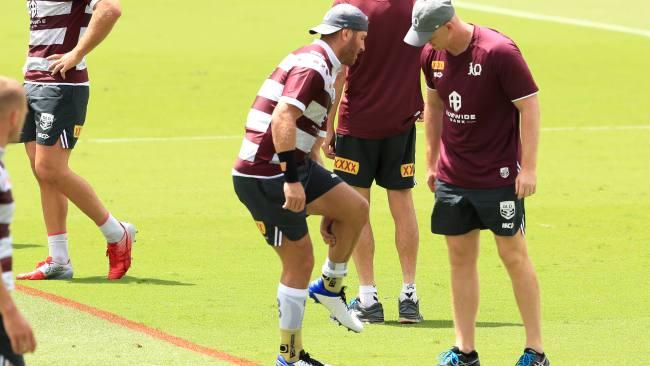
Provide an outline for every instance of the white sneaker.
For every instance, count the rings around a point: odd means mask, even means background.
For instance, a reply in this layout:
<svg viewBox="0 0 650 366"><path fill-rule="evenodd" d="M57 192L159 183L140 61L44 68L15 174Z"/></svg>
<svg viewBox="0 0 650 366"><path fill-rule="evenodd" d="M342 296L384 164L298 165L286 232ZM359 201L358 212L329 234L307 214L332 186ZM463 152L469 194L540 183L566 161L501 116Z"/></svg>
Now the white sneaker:
<svg viewBox="0 0 650 366"><path fill-rule="evenodd" d="M348 309L345 293L343 288L339 294L328 291L324 286L322 278L321 278L310 283L309 288L309 295L315 302L323 305L329 310L331 318L351 331L358 333L363 330L363 324L352 310Z"/></svg>
<svg viewBox="0 0 650 366"><path fill-rule="evenodd" d="M73 270L70 261L66 264L60 264L53 262L52 257L48 256L45 261L38 263L35 270L27 273L19 274L15 277L19 280L52 280L71 279L73 276Z"/></svg>

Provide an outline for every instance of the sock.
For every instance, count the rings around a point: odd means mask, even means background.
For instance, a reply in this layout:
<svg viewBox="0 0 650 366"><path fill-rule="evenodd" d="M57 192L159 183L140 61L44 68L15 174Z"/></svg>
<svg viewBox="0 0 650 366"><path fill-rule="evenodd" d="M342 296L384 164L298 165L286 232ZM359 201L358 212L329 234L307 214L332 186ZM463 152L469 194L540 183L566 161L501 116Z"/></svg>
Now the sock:
<svg viewBox="0 0 650 366"><path fill-rule="evenodd" d="M54 235L48 235L48 241L49 255L55 263L60 264L66 264L69 262L68 245L68 240L67 233L63 233Z"/></svg>
<svg viewBox="0 0 650 366"><path fill-rule="evenodd" d="M343 279L347 274L347 263L336 263L329 260L328 258L322 268L322 276L325 288L329 291L337 294L341 292L343 285Z"/></svg>
<svg viewBox="0 0 650 366"><path fill-rule="evenodd" d="M125 233L124 229L118 220L116 219L109 213L108 217L104 224L102 224L99 228L109 244L115 244L120 241Z"/></svg>
<svg viewBox="0 0 650 366"><path fill-rule="evenodd" d="M528 347L529 348L525 348L524 353L529 353L541 356L541 357L545 357L545 353L540 353L533 349Z"/></svg>
<svg viewBox="0 0 650 366"><path fill-rule="evenodd" d="M307 289L296 289L288 287L279 283L277 295L279 314L279 325L281 337L280 354L288 363L298 362L300 353L303 349L302 343L301 332L302 325L307 295Z"/></svg>
<svg viewBox="0 0 650 366"><path fill-rule="evenodd" d="M399 301L404 301L405 299L409 299L417 303L418 302L418 298L416 292L416 285L414 284L403 284L402 290L400 295L399 297Z"/></svg>
<svg viewBox="0 0 650 366"><path fill-rule="evenodd" d="M359 288L359 298L361 303L364 307L368 307L373 305L378 302L377 289L375 285L360 285Z"/></svg>
<svg viewBox="0 0 650 366"><path fill-rule="evenodd" d="M457 346L452 348L452 351L457 354L465 356L468 360L472 360L478 358L478 354L476 350L470 351L472 352L467 353L460 351L459 346L458 348Z"/></svg>

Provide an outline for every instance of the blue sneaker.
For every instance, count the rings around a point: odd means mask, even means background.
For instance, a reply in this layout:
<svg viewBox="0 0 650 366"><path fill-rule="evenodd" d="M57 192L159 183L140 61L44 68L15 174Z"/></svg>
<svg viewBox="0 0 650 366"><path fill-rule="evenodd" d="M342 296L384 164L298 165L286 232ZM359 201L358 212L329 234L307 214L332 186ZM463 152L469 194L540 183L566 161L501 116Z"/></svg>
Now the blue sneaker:
<svg viewBox="0 0 650 366"><path fill-rule="evenodd" d="M518 361L515 366L550 366L550 361L546 358L545 354L539 354L534 350L530 348L526 348L523 354Z"/></svg>
<svg viewBox="0 0 650 366"><path fill-rule="evenodd" d="M449 350L441 353L438 357L438 366L480 366L480 364L477 351L473 351L468 355L461 353L458 347L454 347Z"/></svg>
<svg viewBox="0 0 650 366"><path fill-rule="evenodd" d="M319 303L326 307L330 313L330 317L341 325L352 331L358 333L363 330L363 325L354 312L348 308L345 293L345 288L341 289L340 293L337 294L329 291L325 288L322 277L313 281L309 284L309 296L317 303Z"/></svg>
<svg viewBox="0 0 650 366"><path fill-rule="evenodd" d="M304 351L301 351L299 361L292 363L287 363L282 356L278 356L275 366L331 366L320 362L310 357L310 355Z"/></svg>

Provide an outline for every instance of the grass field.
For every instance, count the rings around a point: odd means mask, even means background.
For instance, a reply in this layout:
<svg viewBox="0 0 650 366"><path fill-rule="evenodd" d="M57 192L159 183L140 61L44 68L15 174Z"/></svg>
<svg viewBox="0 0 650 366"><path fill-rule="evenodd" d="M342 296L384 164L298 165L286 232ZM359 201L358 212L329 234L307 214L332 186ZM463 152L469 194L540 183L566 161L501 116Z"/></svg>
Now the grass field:
<svg viewBox="0 0 650 366"><path fill-rule="evenodd" d="M239 148L246 114L262 81L286 53L311 40L305 29L319 21L330 1L210 1L194 3L165 0L123 1L124 15L112 36L89 59L92 84L89 117L71 165L89 179L115 215L135 223L140 231L132 269L122 282L105 281L106 266L102 236L78 210L70 208L69 228L75 279L71 281L30 283L26 285L102 309L187 340L265 365L271 364L277 350L277 316L275 294L280 269L273 251L268 249L231 188L230 169ZM538 194L527 202L529 246L542 286L545 344L554 366L637 365L650 358L650 113L650 37L505 16L459 8L458 13L467 20L501 30L519 43L542 91L543 121ZM432 365L435 355L453 343L447 258L443 239L427 232L433 195L422 184L414 190L422 240L417 284L426 322L408 327L397 325L396 297L401 285L390 216L383 191L374 191L371 217L377 242L376 275L388 322L382 326L370 326L360 335L350 334L328 322L324 308L308 304L303 337L310 352L334 365ZM229 365L63 306L16 291L16 299L34 325L41 348L27 359L31 365ZM523 331L508 279L489 236L485 234L480 262L482 294L477 340L483 366L513 365L523 346ZM21 146L12 146L6 158L18 207L13 227L15 272L28 270L48 253L38 193ZM606 0L539 1L480 0L482 4L649 29L650 3L638 0L625 2L625 9L616 9ZM19 78L26 51L28 18L22 1L5 2L0 13L0 73ZM319 264L326 251L312 225ZM418 170L423 175L423 141L420 137ZM356 274L349 275L350 295L356 294ZM163 139L195 135L206 139ZM135 141L120 138L164 138Z"/></svg>

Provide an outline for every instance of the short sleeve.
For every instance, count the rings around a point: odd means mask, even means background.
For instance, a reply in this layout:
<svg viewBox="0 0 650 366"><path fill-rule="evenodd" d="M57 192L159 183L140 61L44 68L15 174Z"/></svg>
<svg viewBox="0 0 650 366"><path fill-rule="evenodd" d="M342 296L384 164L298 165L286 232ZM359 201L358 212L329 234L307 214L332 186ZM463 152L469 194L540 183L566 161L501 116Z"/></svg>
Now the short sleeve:
<svg viewBox="0 0 650 366"><path fill-rule="evenodd" d="M434 90L436 89L433 74L432 62L433 62L435 51L430 45L425 45L427 46L423 47L420 55L420 64L424 77L426 84L428 89Z"/></svg>
<svg viewBox="0 0 650 366"><path fill-rule="evenodd" d="M295 106L304 112L308 105L320 95L324 92L324 81L319 72L313 69L305 67L294 67L289 73L286 80L282 95L278 101L290 104Z"/></svg>
<svg viewBox="0 0 650 366"><path fill-rule="evenodd" d="M506 96L509 100L514 101L533 95L539 90L533 78L532 74L519 49L514 43L510 42L494 50L497 60L498 80Z"/></svg>

